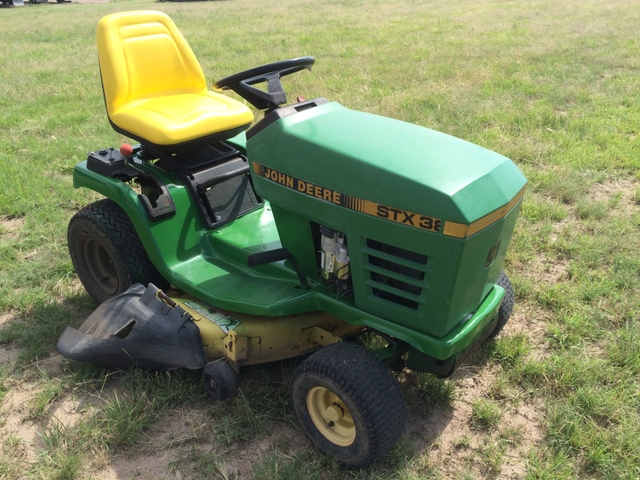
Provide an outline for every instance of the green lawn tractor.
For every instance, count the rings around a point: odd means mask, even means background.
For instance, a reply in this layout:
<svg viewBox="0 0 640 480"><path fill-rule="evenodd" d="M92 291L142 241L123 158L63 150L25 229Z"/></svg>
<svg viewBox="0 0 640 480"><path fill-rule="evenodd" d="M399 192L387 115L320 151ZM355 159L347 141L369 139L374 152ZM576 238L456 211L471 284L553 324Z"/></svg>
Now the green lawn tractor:
<svg viewBox="0 0 640 480"><path fill-rule="evenodd" d="M352 110L320 97L288 104L280 78L311 67L315 59L303 57L257 67L219 80L209 92L197 59L172 21L162 12L142 11L111 14L98 24L98 54L107 113L112 127L140 144L96 150L74 168L74 187L86 187L107 197L78 211L69 223L68 242L72 261L83 285L99 306L79 329L67 327L57 344L59 352L77 361L160 370L178 368L202 369L206 388L215 399L226 399L236 392L240 367L313 353L294 372L290 387L293 406L306 434L326 453L353 467L364 467L388 451L402 434L406 410L401 391L388 367L409 369L445 377L451 375L476 347L501 332L515 303L513 289L502 269L527 182L511 160L465 141L415 125ZM366 329L380 335L384 347L371 351L346 339ZM257 123L248 106L218 92L230 89L265 114Z"/></svg>

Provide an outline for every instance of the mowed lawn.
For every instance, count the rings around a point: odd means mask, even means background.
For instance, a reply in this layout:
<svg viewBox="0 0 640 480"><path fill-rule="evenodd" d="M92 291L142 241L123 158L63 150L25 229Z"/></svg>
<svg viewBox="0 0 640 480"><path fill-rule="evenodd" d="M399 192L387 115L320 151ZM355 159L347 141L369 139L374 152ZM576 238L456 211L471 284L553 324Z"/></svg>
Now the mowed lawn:
<svg viewBox="0 0 640 480"><path fill-rule="evenodd" d="M640 39L640 3L636 0L423 0L279 0L229 0L175 3L129 0L98 3L45 4L0 10L0 479L254 478L258 479L593 478L640 478ZM407 402L408 422L401 440L387 456L365 471L347 470L315 449L300 430L288 398L288 381L299 360L243 369L238 397L217 405L209 400L198 372L151 373L110 370L68 361L55 352L55 343L66 325L79 326L94 307L75 275L67 250L66 226L74 212L100 195L72 187L72 168L92 150L118 145L126 139L111 130L105 114L96 56L95 27L100 17L115 11L153 8L170 14L192 46L210 82L250 67L309 54L318 59L314 69L284 79L289 96L324 97L355 109L397 118L463 138L512 158L530 181L505 268L516 288L517 304L511 321L497 340L489 343L449 380L404 371L397 375Z"/></svg>

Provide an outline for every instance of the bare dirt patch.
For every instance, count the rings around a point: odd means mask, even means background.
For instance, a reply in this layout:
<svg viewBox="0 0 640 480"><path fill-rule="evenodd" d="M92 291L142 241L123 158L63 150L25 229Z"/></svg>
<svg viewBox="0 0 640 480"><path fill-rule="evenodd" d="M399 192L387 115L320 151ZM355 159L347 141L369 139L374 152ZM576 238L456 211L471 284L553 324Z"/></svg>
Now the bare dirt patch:
<svg viewBox="0 0 640 480"><path fill-rule="evenodd" d="M79 423L83 416L79 410L80 402L76 399L70 396L67 396L59 401L50 414L50 420L59 422L66 429L70 429Z"/></svg>
<svg viewBox="0 0 640 480"><path fill-rule="evenodd" d="M601 192L610 199L614 198L619 195L621 196L613 210L616 214L624 218L629 218L638 213L640 209L637 198L640 198L640 182L636 180L635 181L622 179L599 185L595 188L596 196Z"/></svg>
<svg viewBox="0 0 640 480"><path fill-rule="evenodd" d="M14 217L10 218L6 217L2 217L0 220L0 238L3 239L16 240L20 235L20 233L24 227L25 221L23 217Z"/></svg>
<svg viewBox="0 0 640 480"><path fill-rule="evenodd" d="M639 211L640 207L637 199L640 194L640 180L629 178L613 178L593 185L590 189L588 199L594 202L604 202L608 203L611 209L610 214L627 220Z"/></svg>
<svg viewBox="0 0 640 480"><path fill-rule="evenodd" d="M13 443L27 462L32 463L36 461L38 451L45 446L40 436L42 432L40 427L30 420L30 414L29 401L37 393L37 388L29 384L20 384L14 388L3 398L0 410L2 421L0 424L0 435L4 438L9 438L18 439Z"/></svg>
<svg viewBox="0 0 640 480"><path fill-rule="evenodd" d="M13 315L9 313L3 313L5 314L0 314L0 328L4 327L7 324L13 319Z"/></svg>
<svg viewBox="0 0 640 480"><path fill-rule="evenodd" d="M608 180L597 184L591 188L590 197L596 200L608 200L617 196L620 195L624 202L625 203L629 202L635 189L639 187L639 182L630 179L622 178Z"/></svg>
<svg viewBox="0 0 640 480"><path fill-rule="evenodd" d="M53 352L47 357L38 361L37 363L38 369L44 373L52 375L60 371L61 364L64 360L63 356L56 352Z"/></svg>
<svg viewBox="0 0 640 480"><path fill-rule="evenodd" d="M510 336L523 335L527 340L527 344L530 348L529 357L530 360L541 360L548 356L548 350L547 339L548 331L547 326L550 320L549 314L545 311L524 303L517 306L514 311L510 320L504 328L502 335L512 337Z"/></svg>
<svg viewBox="0 0 640 480"><path fill-rule="evenodd" d="M19 349L11 349L4 346L0 350L0 365L7 365L15 363L19 354Z"/></svg>
<svg viewBox="0 0 640 480"><path fill-rule="evenodd" d="M95 478L102 480L119 480L132 478L157 479L168 479L185 478L171 473L169 464L172 459L172 452L163 451L155 454L143 455L136 456L135 458L117 457L111 461L109 465Z"/></svg>
<svg viewBox="0 0 640 480"><path fill-rule="evenodd" d="M161 417L156 423L156 427L149 434L147 441L134 451L127 452L108 459L105 467L95 474L94 478L102 480L115 480L127 478L172 479L200 478L198 462L206 464L204 468L210 473L212 469L216 470L216 478L248 479L252 477L254 466L274 450L288 452L294 455L309 445L305 435L285 424L276 424L269 434L257 436L251 440L234 442L228 445L221 443L212 437L203 412L196 408L175 411Z"/></svg>
<svg viewBox="0 0 640 480"><path fill-rule="evenodd" d="M550 259L544 256L541 256L534 260L529 277L530 276L538 283L552 284L561 283L568 280L568 275L567 270L569 266L569 259Z"/></svg>
<svg viewBox="0 0 640 480"><path fill-rule="evenodd" d="M498 375L497 367L483 367L479 369L473 366L461 368L453 377L457 384L456 397L450 410L437 408L428 413L410 418L404 435L412 442L418 445L421 453L427 455L432 464L440 465L442 478L458 478L465 473L471 474L476 478L485 478L489 476L507 479L525 478L527 453L533 446L542 442L543 438L540 422L542 415L542 407L528 401L498 403L503 412L498 425L491 429L480 429L473 425L473 405L477 400L490 398Z"/></svg>
<svg viewBox="0 0 640 480"><path fill-rule="evenodd" d="M231 474L232 478L236 476L240 479L244 479L251 478L254 466L258 462L273 449L277 448L281 451L291 452L293 454L299 453L302 448L308 447L308 441L306 437L302 432L295 430L289 426L284 424L275 424L269 436L261 436L254 439L249 442L235 442L228 446L223 457L224 459L224 468Z"/></svg>

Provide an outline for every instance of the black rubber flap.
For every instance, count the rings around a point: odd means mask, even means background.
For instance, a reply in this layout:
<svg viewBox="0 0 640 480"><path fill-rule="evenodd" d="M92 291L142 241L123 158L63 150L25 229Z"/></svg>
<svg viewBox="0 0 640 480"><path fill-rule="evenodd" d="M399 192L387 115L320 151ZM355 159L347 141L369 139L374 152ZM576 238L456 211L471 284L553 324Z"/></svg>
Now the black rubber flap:
<svg viewBox="0 0 640 480"><path fill-rule="evenodd" d="M178 305L171 307L157 297L158 288L152 284L145 288L142 284L135 284L125 292L101 304L87 319L78 330L67 326L57 343L57 350L63 355L76 361L121 367L136 366L143 369L160 370L167 370L179 368L203 369L207 361L199 330L188 313Z"/></svg>

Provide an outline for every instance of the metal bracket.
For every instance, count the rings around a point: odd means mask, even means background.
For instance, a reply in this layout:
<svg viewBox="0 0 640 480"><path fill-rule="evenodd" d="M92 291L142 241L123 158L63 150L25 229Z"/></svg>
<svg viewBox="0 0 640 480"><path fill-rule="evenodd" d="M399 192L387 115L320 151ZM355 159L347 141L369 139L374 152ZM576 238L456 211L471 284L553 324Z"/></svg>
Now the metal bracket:
<svg viewBox="0 0 640 480"><path fill-rule="evenodd" d="M317 326L314 326L303 330L303 334L309 334L308 342L312 344L315 343L323 346L327 346L335 343L342 342L341 338Z"/></svg>
<svg viewBox="0 0 640 480"><path fill-rule="evenodd" d="M247 338L239 336L232 329L227 336L223 339L223 344L227 352L227 357L236 362L239 360L243 360L247 358Z"/></svg>

